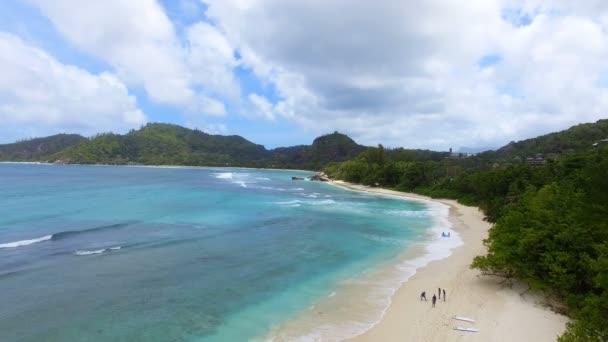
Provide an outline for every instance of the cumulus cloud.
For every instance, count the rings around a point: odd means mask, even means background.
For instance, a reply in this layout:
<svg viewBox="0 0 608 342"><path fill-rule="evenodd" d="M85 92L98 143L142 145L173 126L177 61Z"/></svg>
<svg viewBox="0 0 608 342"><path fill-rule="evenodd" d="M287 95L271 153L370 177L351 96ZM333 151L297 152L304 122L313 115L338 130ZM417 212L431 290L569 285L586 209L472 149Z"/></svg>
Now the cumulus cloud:
<svg viewBox="0 0 608 342"><path fill-rule="evenodd" d="M598 78L608 70L608 30L606 23L608 8L604 1L588 1L576 2L532 0L510 1L491 0L459 2L444 0L414 1L389 0L370 2L335 1L229 0L209 0L207 14L241 53L243 65L252 69L260 79L274 84L282 100L272 106L257 95L248 97L255 107L269 119L278 115L294 120L316 133L336 129L349 132L364 143L373 144L381 142L394 146L426 147L444 149L453 146L497 146L510 141L566 128L570 125L603 117L608 113L608 91L598 83ZM487 55L497 56L494 65L480 65L479 61Z"/></svg>
<svg viewBox="0 0 608 342"><path fill-rule="evenodd" d="M0 132L3 142L11 142L19 138L45 135L62 132L72 132L91 134L103 131L125 131L130 128L135 128L146 122L146 116L137 107L135 98L128 93L128 89L115 75L105 72L98 75L92 74L85 70L58 62L55 58L38 48L29 45L16 36L0 32L0 109Z"/></svg>
<svg viewBox="0 0 608 342"><path fill-rule="evenodd" d="M177 30L157 0L110 0L84 3L76 0L26 0L36 5L71 45L108 63L119 78L128 85L142 85L152 101L181 108L186 122L206 122L205 115L220 116L237 113L273 121L291 120L315 135L337 130L349 133L362 143L440 149L463 146L499 146L511 140L521 139L566 128L576 123L594 121L608 114L608 2L601 0L572 1L562 0L479 0L460 2L448 0L384 0L369 2L342 0L324 1L244 0L201 0L206 6L197 5L190 0L179 2L181 10L193 14L206 7L204 19ZM262 84L271 84L276 93L271 96L250 89L243 95L236 68L251 70Z"/></svg>
<svg viewBox="0 0 608 342"><path fill-rule="evenodd" d="M202 22L187 28L186 37L178 37L172 23L158 2L154 0L113 0L86 2L75 0L28 0L39 8L50 20L60 33L74 46L108 63L115 69L118 76L130 85L142 84L151 100L160 103L173 105L184 110L205 114L218 115L225 115L225 108L218 100L233 101L239 97L240 88L232 73L232 69L237 63L233 55L233 51L224 38L214 27Z"/></svg>

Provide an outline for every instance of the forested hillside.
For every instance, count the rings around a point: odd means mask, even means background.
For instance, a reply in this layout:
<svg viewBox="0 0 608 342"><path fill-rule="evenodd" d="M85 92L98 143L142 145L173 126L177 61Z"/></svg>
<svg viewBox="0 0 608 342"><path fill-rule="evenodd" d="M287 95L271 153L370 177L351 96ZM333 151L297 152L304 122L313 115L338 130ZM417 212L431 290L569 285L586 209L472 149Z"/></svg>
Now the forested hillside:
<svg viewBox="0 0 608 342"><path fill-rule="evenodd" d="M269 168L290 168L318 170L330 162L338 162L353 158L365 150L365 146L359 145L347 136L336 132L315 139L311 146L306 145L268 150L263 146L255 144L239 136L210 135L201 131L185 128L177 125L154 123L122 135L109 133L99 135L51 155L45 155L42 160L33 158L38 161L85 164L113 164L117 165L130 164L159 165L224 166L262 167Z"/></svg>
<svg viewBox="0 0 608 342"><path fill-rule="evenodd" d="M608 120L600 120L595 123L580 124L572 127L567 130L553 133L517 142L513 142L495 151L491 151L485 152L487 158L503 160L507 160L515 158L525 158L539 153L546 154L561 154L569 152L584 149L601 140L608 139Z"/></svg>
<svg viewBox="0 0 608 342"><path fill-rule="evenodd" d="M59 160L70 163L93 164L99 163L106 164L117 164L180 165L202 165L213 166L236 165L252 165L253 161L266 158L268 153L264 147L253 143L239 136L233 136L211 135L200 131L169 124L149 124L141 129L132 131L125 135L111 134L101 134L89 140L58 153L51 157L51 161Z"/></svg>
<svg viewBox="0 0 608 342"><path fill-rule="evenodd" d="M75 145L86 140L84 137L74 134L60 134L47 137L31 139L9 144L0 145L0 161L38 161L46 159L53 154Z"/></svg>
<svg viewBox="0 0 608 342"><path fill-rule="evenodd" d="M346 135L336 132L316 138L311 146L302 145L271 150L271 166L279 168L298 168L314 170L322 169L328 162L338 162L347 160L356 157L366 149L366 147L358 144Z"/></svg>

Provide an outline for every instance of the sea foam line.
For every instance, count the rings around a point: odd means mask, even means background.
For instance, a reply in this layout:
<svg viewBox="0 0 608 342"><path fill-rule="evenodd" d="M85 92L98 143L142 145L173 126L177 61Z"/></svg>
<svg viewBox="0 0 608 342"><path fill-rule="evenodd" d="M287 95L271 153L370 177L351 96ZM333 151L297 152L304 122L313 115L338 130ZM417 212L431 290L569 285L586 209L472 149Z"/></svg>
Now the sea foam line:
<svg viewBox="0 0 608 342"><path fill-rule="evenodd" d="M53 235L47 235L42 237L34 239L17 241L8 243L0 244L0 248L14 248L18 247L31 245L37 243L50 240L52 239Z"/></svg>
<svg viewBox="0 0 608 342"><path fill-rule="evenodd" d="M98 254L100 254L114 250L119 250L123 247L121 246L115 246L117 247L113 247L96 250L79 250L74 253L75 255L82 256Z"/></svg>

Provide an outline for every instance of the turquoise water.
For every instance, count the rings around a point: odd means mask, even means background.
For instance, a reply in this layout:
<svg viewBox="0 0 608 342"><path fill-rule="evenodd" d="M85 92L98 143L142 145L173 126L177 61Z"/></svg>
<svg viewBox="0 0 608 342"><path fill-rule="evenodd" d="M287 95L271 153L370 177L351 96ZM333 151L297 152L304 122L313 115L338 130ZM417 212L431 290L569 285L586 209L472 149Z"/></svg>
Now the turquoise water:
<svg viewBox="0 0 608 342"><path fill-rule="evenodd" d="M408 246L427 237L432 218L426 205L347 191L322 183L290 180L292 175L307 176L307 172L227 169L70 166L0 164L0 341L244 341L264 336L274 327L291 318L334 291L341 280L357 275L397 256Z"/></svg>

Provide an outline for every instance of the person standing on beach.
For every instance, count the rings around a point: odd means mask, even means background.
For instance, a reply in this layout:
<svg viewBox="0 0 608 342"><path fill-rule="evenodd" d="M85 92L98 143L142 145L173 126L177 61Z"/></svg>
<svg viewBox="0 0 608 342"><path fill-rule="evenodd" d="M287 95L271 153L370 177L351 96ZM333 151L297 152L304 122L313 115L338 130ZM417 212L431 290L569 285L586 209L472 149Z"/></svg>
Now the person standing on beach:
<svg viewBox="0 0 608 342"><path fill-rule="evenodd" d="M445 303L446 300L446 293L445 289L441 290L443 291L443 297Z"/></svg>
<svg viewBox="0 0 608 342"><path fill-rule="evenodd" d="M423 291L420 296L420 298L421 302L423 298L426 302L427 301L426 294L426 293L427 292Z"/></svg>
<svg viewBox="0 0 608 342"><path fill-rule="evenodd" d="M432 300L432 307L435 307L435 305L437 298L435 295L433 295Z"/></svg>
<svg viewBox="0 0 608 342"><path fill-rule="evenodd" d="M441 298L441 288L438 288L438 296L440 300Z"/></svg>

